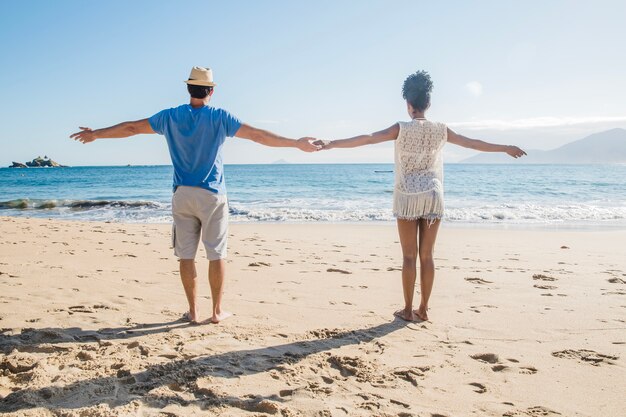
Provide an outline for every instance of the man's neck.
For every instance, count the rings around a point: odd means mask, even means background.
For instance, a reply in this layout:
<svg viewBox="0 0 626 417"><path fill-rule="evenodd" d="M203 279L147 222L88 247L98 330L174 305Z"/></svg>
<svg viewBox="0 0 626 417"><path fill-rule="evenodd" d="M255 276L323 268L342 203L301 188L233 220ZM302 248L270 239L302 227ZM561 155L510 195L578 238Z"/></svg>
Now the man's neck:
<svg viewBox="0 0 626 417"><path fill-rule="evenodd" d="M199 99L191 97L190 101L190 105L194 108L199 108L208 105L209 101L209 97L208 97L204 99Z"/></svg>

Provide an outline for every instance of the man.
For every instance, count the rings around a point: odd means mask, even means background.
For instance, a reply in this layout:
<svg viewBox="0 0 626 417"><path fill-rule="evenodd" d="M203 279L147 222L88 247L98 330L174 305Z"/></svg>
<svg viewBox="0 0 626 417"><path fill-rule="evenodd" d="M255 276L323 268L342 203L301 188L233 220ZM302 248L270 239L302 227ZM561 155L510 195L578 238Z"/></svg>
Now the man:
<svg viewBox="0 0 626 417"><path fill-rule="evenodd" d="M288 139L243 123L226 111L208 106L215 87L211 68L194 67L186 83L191 98L189 103L178 107L164 110L147 119L122 123L106 128L94 130L80 126L81 131L70 135L73 139L85 143L104 138L121 138L141 134L159 133L166 137L174 169L172 212L174 220L173 235L175 254L179 259L180 275L189 305L185 318L194 324L200 323L197 302L197 275L194 261L200 238L204 244L209 262L209 279L213 305L211 323L217 323L232 315L221 307L225 274L225 259L227 252L228 207L223 173L222 150L226 137L239 137L272 147L294 147L306 152L312 152L320 149L310 138Z"/></svg>

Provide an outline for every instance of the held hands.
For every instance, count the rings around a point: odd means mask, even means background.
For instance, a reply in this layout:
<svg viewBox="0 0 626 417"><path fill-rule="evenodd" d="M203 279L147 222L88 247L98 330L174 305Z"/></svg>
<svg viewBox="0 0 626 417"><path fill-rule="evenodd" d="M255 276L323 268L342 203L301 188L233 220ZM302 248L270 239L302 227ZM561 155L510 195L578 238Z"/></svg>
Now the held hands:
<svg viewBox="0 0 626 417"><path fill-rule="evenodd" d="M506 146L506 148L505 153L506 153L510 156L517 159L525 155L527 155L527 153L518 147L516 146Z"/></svg>
<svg viewBox="0 0 626 417"><path fill-rule="evenodd" d="M321 146L316 143L320 141L314 138L310 137L304 137L297 140L297 148L305 152L315 152L321 150L322 148Z"/></svg>
<svg viewBox="0 0 626 417"><path fill-rule="evenodd" d="M318 139L313 142L314 145L319 146L319 149L322 150L326 150L331 148L332 142L333 141L325 140Z"/></svg>
<svg viewBox="0 0 626 417"><path fill-rule="evenodd" d="M96 140L96 137L91 128L87 127L80 127L81 131L70 135L70 138L81 142L84 144L92 142Z"/></svg>
<svg viewBox="0 0 626 417"><path fill-rule="evenodd" d="M299 148L305 151L310 152L323 150L327 150L333 148L333 141L329 140L325 140L308 137L298 139L298 142L302 141L306 141L307 145L306 146L310 145L314 147L314 150L306 150L299 146Z"/></svg>

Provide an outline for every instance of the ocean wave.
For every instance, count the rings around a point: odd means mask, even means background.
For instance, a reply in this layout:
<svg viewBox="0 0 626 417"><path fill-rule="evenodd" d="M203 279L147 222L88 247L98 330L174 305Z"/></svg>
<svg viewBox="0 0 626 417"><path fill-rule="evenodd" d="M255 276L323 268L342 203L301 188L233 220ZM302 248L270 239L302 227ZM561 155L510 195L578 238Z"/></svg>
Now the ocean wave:
<svg viewBox="0 0 626 417"><path fill-rule="evenodd" d="M0 202L0 209L25 210L42 210L58 208L65 208L73 210L85 210L105 208L155 209L159 209L165 207L161 203L149 201L135 201L113 200L65 200L43 199L27 199L17 199Z"/></svg>
<svg viewBox="0 0 626 417"><path fill-rule="evenodd" d="M332 210L292 208L261 208L257 207L249 209L241 208L230 206L230 212L231 220L236 221L240 221L283 222L287 221L294 222L310 222L314 221L331 222L376 221L393 221L392 213L388 210L382 209L364 209L342 210Z"/></svg>
<svg viewBox="0 0 626 417"><path fill-rule="evenodd" d="M551 203L517 204L512 203L486 204L479 202L474 203L455 199L446 203L445 221L450 223L473 224L575 224L579 222L590 222L623 224L626 220L626 204L597 202L558 204ZM369 199L337 200L330 198L324 200L296 198L292 199L243 201L229 201L230 220L236 222L294 222L298 223L319 222L395 222L389 202L373 201ZM65 219L139 223L164 223L171 222L171 205L165 202L122 200L109 199L105 200L75 200L15 199L8 201L0 202L0 215L7 215L53 217Z"/></svg>
<svg viewBox="0 0 626 417"><path fill-rule="evenodd" d="M626 206L604 206L585 204L567 204L557 205L523 204L516 205L510 204L503 204L499 205L485 205L474 207L447 207L446 212L446 220L457 222L498 222L521 223L558 223L584 221L602 221L622 220L626 219Z"/></svg>
<svg viewBox="0 0 626 417"><path fill-rule="evenodd" d="M626 206L616 207L606 207L590 205L564 205L550 206L525 204L521 205L503 204L499 205L481 205L473 207L447 207L444 220L455 223L491 223L540 224L558 223L582 221L618 221L626 219ZM305 208L265 208L259 207L249 208L230 206L231 219L235 221L261 221L265 222L280 221L306 222L311 221L334 222L389 221L395 221L391 210L384 208L378 209L374 208L341 210L329 210Z"/></svg>

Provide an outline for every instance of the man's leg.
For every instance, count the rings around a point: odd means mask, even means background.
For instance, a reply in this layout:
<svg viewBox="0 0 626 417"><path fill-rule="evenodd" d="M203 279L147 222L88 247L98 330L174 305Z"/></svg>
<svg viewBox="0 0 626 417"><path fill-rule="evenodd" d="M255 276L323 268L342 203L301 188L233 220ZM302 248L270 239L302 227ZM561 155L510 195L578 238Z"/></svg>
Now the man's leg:
<svg viewBox="0 0 626 417"><path fill-rule="evenodd" d="M181 279L189 306L189 310L186 314L186 318L193 323L198 323L199 319L197 304L197 295L198 291L197 274L194 260L199 242L201 230L201 221L194 215L193 192L193 188L180 186L182 187L178 187L172 198L172 212L174 223L173 232L173 239L174 253L179 259L179 270Z"/></svg>
<svg viewBox="0 0 626 417"><path fill-rule="evenodd" d="M188 302L189 306L188 315L190 322L196 324L199 320L197 305L198 282L194 259L180 259L179 263L181 279Z"/></svg>
<svg viewBox="0 0 626 417"><path fill-rule="evenodd" d="M222 302L224 289L228 233L228 203L225 195L218 195L208 192L203 195L203 202L202 206L203 210L202 238L209 261L209 282L211 290L213 307L210 322L217 323L233 315L222 309Z"/></svg>
<svg viewBox="0 0 626 417"><path fill-rule="evenodd" d="M225 269L226 263L224 259L218 259L209 261L209 282L211 290L213 306L211 322L217 323L233 315L229 312L222 310L221 305L223 295L225 275Z"/></svg>

